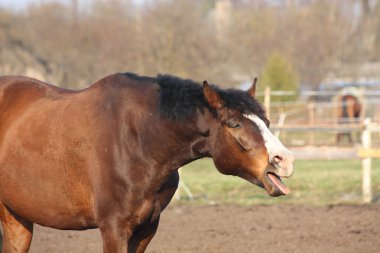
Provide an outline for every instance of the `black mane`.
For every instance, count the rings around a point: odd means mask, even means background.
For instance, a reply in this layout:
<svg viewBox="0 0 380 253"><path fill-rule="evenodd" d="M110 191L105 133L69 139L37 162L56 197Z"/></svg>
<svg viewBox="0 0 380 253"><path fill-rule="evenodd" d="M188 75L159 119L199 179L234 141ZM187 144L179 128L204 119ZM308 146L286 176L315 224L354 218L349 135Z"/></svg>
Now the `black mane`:
<svg viewBox="0 0 380 253"><path fill-rule="evenodd" d="M203 96L203 88L200 84L188 79L185 80L174 76L166 75L159 75L157 78L157 82L160 86L160 111L161 115L177 120L182 120L192 115L198 107L200 109L207 108L214 113L216 111L210 107ZM266 118L265 111L258 101L253 98L245 91L234 89L223 90L213 84L212 86L220 95L224 101L227 108L230 108L244 114L255 114L261 118Z"/></svg>
<svg viewBox="0 0 380 253"><path fill-rule="evenodd" d="M155 78L149 77L141 77L137 75L129 73L125 74L132 79L144 81L152 81L157 83L160 87L160 97L159 108L161 115L176 120L182 120L189 117L198 109L202 110L207 108L216 115L215 110L208 105L203 95L203 89L202 85L189 79L181 79L181 78L169 75L159 75ZM262 118L266 118L265 111L259 102L244 91L236 89L230 89L224 90L214 85L212 85L225 102L225 106L244 114L254 114Z"/></svg>

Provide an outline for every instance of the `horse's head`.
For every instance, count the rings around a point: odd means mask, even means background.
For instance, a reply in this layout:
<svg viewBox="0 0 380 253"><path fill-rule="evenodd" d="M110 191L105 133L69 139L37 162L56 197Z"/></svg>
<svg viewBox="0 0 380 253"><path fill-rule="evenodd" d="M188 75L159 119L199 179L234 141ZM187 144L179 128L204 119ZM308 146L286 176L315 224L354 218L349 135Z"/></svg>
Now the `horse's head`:
<svg viewBox="0 0 380 253"><path fill-rule="evenodd" d="M293 167L294 155L268 130L269 122L265 115L257 115L252 113L246 114L230 108L225 103L221 95L204 80L203 87L204 96L207 102L217 113L217 124L210 129L211 143L211 154L216 167L221 173L229 175L235 175L245 179L263 188L272 196L277 196L289 194L289 189L282 183L281 178L291 176L293 172ZM247 92L253 101L254 100L256 85L256 78L251 87Z"/></svg>

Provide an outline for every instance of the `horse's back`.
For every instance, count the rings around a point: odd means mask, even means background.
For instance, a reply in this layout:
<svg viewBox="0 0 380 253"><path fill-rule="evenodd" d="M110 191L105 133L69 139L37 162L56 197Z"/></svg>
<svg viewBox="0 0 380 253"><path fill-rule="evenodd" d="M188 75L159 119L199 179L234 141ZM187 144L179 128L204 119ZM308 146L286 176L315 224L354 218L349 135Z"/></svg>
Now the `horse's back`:
<svg viewBox="0 0 380 253"><path fill-rule="evenodd" d="M20 76L4 76L0 78L0 145L3 146L7 132L15 127L18 123L23 122L27 127L31 123L29 120L34 121L43 121L49 118L49 114L56 114L59 112L54 110L62 105L59 101L63 99L68 94L73 92L71 91L65 90L31 78ZM25 118L30 119L26 122Z"/></svg>
<svg viewBox="0 0 380 253"><path fill-rule="evenodd" d="M65 94L71 93L74 91L65 90L51 85L35 79L22 76L2 76L0 79L0 117L9 111L10 111L14 114L20 113L36 101L46 98L52 99L54 97L57 99ZM4 122L4 120L0 120L0 124Z"/></svg>
<svg viewBox="0 0 380 253"><path fill-rule="evenodd" d="M26 93L36 89L41 91L45 89L48 89L55 90L58 92L62 92L67 91L67 90L54 86L42 81L32 78L24 76L14 76L10 75L8 76L0 76L0 90L1 92L5 92L10 91L18 93L16 94Z"/></svg>

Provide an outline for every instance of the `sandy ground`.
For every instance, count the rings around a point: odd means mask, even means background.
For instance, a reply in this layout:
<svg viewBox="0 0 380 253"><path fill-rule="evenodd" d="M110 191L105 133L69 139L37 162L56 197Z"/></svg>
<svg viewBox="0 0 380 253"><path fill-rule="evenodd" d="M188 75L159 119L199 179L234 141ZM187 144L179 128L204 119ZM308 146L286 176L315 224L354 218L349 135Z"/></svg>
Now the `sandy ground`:
<svg viewBox="0 0 380 253"><path fill-rule="evenodd" d="M267 253L315 253L380 253L380 204L366 206L339 206L315 207L295 205L257 206L246 207L238 206L172 206L163 212L158 232L146 252L155 253L250 253L254 252ZM41 252L93 252L91 253L102 252L102 245L99 230L78 231L62 231L36 226L30 252L34 253Z"/></svg>

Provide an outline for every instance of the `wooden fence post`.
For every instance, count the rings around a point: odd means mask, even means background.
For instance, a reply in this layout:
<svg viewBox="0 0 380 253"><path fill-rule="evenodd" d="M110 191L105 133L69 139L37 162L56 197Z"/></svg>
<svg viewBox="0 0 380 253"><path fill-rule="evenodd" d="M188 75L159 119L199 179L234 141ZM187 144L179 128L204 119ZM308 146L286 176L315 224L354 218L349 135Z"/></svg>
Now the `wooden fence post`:
<svg viewBox="0 0 380 253"><path fill-rule="evenodd" d="M314 102L310 102L308 105L308 122L310 127L314 126L315 122L315 106ZM315 135L314 136L314 131L310 131L309 134L309 145L314 145Z"/></svg>
<svg viewBox="0 0 380 253"><path fill-rule="evenodd" d="M372 200L371 179L371 161L372 163L371 157L366 157L362 159L362 182L363 202L366 203L370 203ZM370 118L366 118L364 122L364 129L362 135L362 141L363 149L369 149L371 146L371 137L370 126L371 122Z"/></svg>
<svg viewBox="0 0 380 253"><path fill-rule="evenodd" d="M270 109L271 91L270 87L265 87L264 96L264 106L269 120L270 118Z"/></svg>
<svg viewBox="0 0 380 253"><path fill-rule="evenodd" d="M284 125L285 120L286 116L286 113L282 112L283 113L280 113L277 125L279 127L283 127ZM274 132L274 136L279 139L280 137L280 133L281 133L279 129L275 131Z"/></svg>
<svg viewBox="0 0 380 253"><path fill-rule="evenodd" d="M193 200L193 195L191 191L188 187L183 181L181 178L182 172L182 167L178 169L179 177L180 177L179 182L179 184L174 196L177 201L178 199L178 202L181 198L181 189L183 189L187 195L189 199L189 200Z"/></svg>

